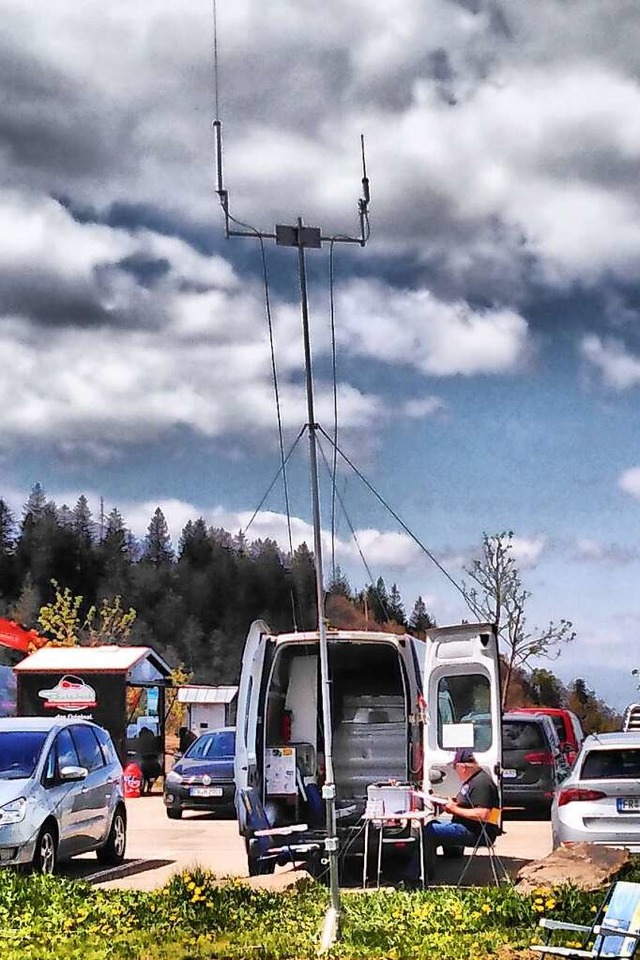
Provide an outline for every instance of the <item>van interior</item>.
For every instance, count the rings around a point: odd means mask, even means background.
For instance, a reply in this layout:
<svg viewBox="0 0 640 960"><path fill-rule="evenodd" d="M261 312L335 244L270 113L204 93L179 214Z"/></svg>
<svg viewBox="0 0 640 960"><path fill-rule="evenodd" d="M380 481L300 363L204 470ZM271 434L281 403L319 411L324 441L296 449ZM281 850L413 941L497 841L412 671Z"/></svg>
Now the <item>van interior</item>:
<svg viewBox="0 0 640 960"><path fill-rule="evenodd" d="M407 679L398 646L392 642L332 641L328 643L329 671L331 682L331 713L333 729L333 756L338 808L350 804L362 811L370 784L395 779L402 782L409 779L408 729L410 708ZM296 807L301 799L307 800L307 795L318 796L324 777L322 713L318 649L316 644L290 643L276 650L267 690L264 729L265 747L264 800Z"/></svg>

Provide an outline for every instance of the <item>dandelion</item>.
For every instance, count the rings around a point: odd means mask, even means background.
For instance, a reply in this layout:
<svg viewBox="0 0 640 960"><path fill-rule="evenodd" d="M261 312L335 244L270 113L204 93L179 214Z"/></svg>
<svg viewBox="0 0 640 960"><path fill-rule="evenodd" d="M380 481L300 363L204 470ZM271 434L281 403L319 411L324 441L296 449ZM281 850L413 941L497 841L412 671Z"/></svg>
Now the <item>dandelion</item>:
<svg viewBox="0 0 640 960"><path fill-rule="evenodd" d="M556 902L553 898L549 898L546 902L545 907L550 910L554 908L556 904Z"/></svg>

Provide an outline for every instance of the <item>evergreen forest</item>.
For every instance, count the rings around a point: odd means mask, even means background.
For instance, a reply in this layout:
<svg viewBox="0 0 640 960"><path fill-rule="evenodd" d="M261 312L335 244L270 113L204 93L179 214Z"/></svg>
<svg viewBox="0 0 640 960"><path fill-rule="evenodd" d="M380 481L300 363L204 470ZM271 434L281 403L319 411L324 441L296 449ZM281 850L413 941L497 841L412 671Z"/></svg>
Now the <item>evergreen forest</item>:
<svg viewBox="0 0 640 960"><path fill-rule="evenodd" d="M0 497L0 615L42 632L39 615L44 605L52 602L59 587L78 599L81 614L105 600L120 598L123 610L134 609L136 616L127 642L154 647L174 667L181 667L195 683L237 683L243 644L251 622L260 617L275 631L315 629L317 620L314 557L304 542L290 555L269 539L249 540L246 535L208 526L202 517L187 522L175 547L161 508L155 510L142 541L135 538L118 509L94 518L84 495L72 506L57 506L36 482L19 517L14 516L6 501ZM380 629L398 633L407 628L418 637L437 623L419 596L407 613L396 583L388 590L382 578L355 592L338 566L327 584L326 611L330 624L349 629ZM509 689L508 707L530 704L568 705L580 716L587 730L616 729L620 719L579 677L566 687L549 669L518 670Z"/></svg>

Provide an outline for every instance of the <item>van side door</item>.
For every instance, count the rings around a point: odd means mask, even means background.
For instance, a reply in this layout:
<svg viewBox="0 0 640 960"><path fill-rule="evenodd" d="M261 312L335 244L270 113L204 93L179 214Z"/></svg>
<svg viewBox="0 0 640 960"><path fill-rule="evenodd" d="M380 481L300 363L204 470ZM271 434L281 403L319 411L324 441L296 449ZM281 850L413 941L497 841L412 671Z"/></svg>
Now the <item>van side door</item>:
<svg viewBox="0 0 640 960"><path fill-rule="evenodd" d="M472 748L478 762L499 784L502 758L502 739L498 645L495 625L475 623L427 630L427 646L424 683L426 718L424 733L424 771L423 790L442 796L455 796L461 784L452 766L455 749L462 747Z"/></svg>

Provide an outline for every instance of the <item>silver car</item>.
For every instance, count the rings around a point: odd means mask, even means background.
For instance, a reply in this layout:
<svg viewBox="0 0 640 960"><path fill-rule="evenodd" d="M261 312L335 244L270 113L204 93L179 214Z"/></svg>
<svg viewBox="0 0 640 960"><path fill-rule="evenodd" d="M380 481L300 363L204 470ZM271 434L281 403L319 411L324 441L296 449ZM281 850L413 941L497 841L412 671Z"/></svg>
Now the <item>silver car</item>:
<svg viewBox="0 0 640 960"><path fill-rule="evenodd" d="M96 851L99 862L118 865L123 859L126 845L126 813L123 791L122 769L109 734L102 728L88 721L59 718L0 718L0 865L30 865L39 872L52 873L58 861L88 851Z"/></svg>
<svg viewBox="0 0 640 960"><path fill-rule="evenodd" d="M571 772L555 793L551 813L553 842L554 848L562 844L585 842L626 848L633 852L640 852L640 732L623 732L588 736L583 743Z"/></svg>

